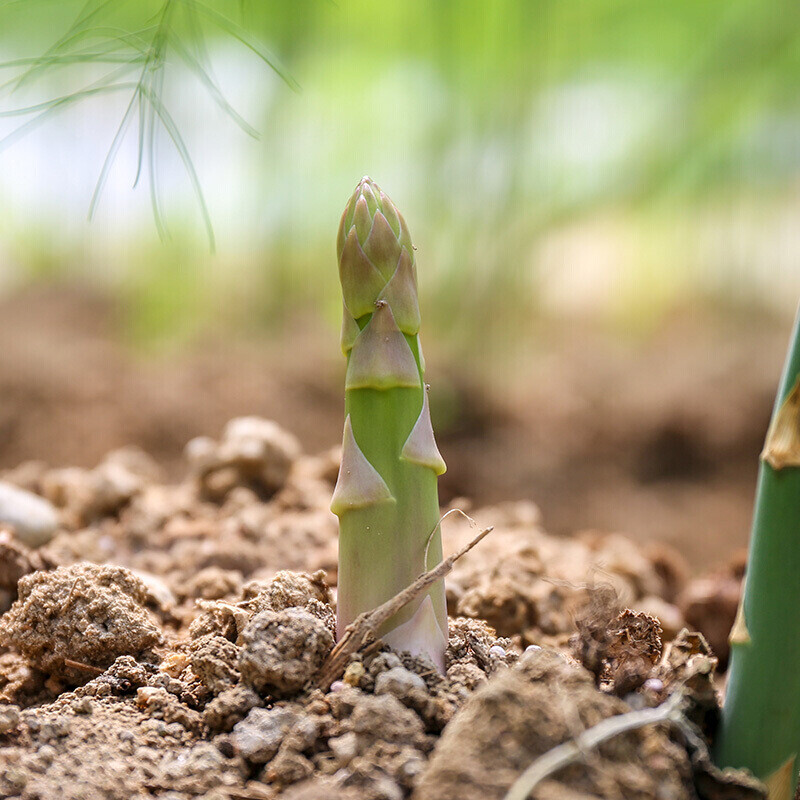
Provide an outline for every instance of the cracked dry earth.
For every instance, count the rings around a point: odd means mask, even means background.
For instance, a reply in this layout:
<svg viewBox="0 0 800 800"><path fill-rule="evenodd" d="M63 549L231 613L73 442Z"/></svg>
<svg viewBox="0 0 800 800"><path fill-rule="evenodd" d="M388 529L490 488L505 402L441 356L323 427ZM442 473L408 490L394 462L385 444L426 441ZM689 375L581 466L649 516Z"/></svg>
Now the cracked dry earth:
<svg viewBox="0 0 800 800"><path fill-rule="evenodd" d="M337 523L328 508L339 455L304 456L293 436L265 419L233 420L217 440L201 438L187 444L187 475L179 484L164 484L156 464L138 450L115 451L93 470L25 464L3 476L5 482L47 500L58 516L48 542L34 549L26 524L5 525L0 538L0 797L24 800L224 800L285 798L289 800L501 800L517 776L538 757L608 717L659 704L679 687L687 693L692 735L659 724L618 736L533 788L534 799L751 800L765 797L760 784L737 772L719 772L709 763L703 737L712 735L718 712L715 670L718 662L702 635L685 630L686 615L716 630L735 609L741 573L733 569L691 583L679 555L666 549L643 549L622 536L589 533L562 540L545 534L533 503L513 503L472 512L475 522L449 517L444 528L445 549L451 552L474 537L474 526L496 526L490 537L458 562L448 581L450 639L444 676L424 659L376 645L356 654L332 686L317 686L317 676L334 643Z"/></svg>

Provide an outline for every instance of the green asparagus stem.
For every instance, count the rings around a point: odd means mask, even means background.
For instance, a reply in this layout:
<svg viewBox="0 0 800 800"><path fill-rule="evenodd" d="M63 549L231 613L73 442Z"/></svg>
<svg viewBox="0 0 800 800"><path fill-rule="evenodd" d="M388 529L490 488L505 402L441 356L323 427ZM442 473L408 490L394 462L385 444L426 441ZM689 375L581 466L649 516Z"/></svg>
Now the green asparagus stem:
<svg viewBox="0 0 800 800"><path fill-rule="evenodd" d="M800 468L800 311L797 318L761 459L744 595L731 636L731 662L721 728L716 742L715 755L720 766L747 767L769 786L769 800L791 800L798 778L800 743Z"/></svg>
<svg viewBox="0 0 800 800"><path fill-rule="evenodd" d="M389 198L367 176L361 180L346 207L340 224L337 247L344 305L341 343L348 360L342 462L331 505L340 522L337 627L339 636L360 613L374 609L398 593L442 560L437 479L447 469L437 448L431 424L419 336L420 321L414 252L406 223ZM428 655L442 671L447 637L447 619L443 580L439 580L417 599L388 620L377 632L387 643L398 649Z"/></svg>

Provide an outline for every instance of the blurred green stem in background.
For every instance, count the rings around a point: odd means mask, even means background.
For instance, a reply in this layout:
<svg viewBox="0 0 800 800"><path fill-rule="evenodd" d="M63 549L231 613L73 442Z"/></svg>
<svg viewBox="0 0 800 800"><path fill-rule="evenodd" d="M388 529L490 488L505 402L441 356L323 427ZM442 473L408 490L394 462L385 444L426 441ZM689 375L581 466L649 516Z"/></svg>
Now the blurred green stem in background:
<svg viewBox="0 0 800 800"><path fill-rule="evenodd" d="M800 616L800 310L797 317L761 460L744 593L730 638L731 656L722 723L716 744L716 759L721 766L747 767L770 787L769 800L792 800L800 766Z"/></svg>

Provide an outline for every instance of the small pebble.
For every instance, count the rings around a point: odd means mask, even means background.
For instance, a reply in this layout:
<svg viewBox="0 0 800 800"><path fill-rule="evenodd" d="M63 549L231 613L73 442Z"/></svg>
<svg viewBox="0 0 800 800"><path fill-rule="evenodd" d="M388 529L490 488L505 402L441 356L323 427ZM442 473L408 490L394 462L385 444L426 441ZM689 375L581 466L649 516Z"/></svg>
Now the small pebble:
<svg viewBox="0 0 800 800"><path fill-rule="evenodd" d="M58 529L58 518L56 510L49 501L31 492L19 488L0 480L0 521L12 525L17 538L27 546L35 548L47 543L52 539Z"/></svg>
<svg viewBox="0 0 800 800"><path fill-rule="evenodd" d="M541 650L541 647L533 644L526 647L524 652L526 653L533 652L540 650Z"/></svg>
<svg viewBox="0 0 800 800"><path fill-rule="evenodd" d="M57 754L55 749L53 746L45 744L38 749L38 756L46 765L52 764L55 759Z"/></svg>
<svg viewBox="0 0 800 800"><path fill-rule="evenodd" d="M252 764L266 764L276 755L288 733L298 721L297 713L287 708L278 707L270 709L256 708L251 710L247 717L235 725L231 738L234 750Z"/></svg>
<svg viewBox="0 0 800 800"><path fill-rule="evenodd" d="M15 705L0 705L0 734L4 734L16 729L20 721L20 709Z"/></svg>
<svg viewBox="0 0 800 800"><path fill-rule="evenodd" d="M418 675L400 666L391 669L378 675L375 682L375 694L392 694L400 700L415 691L424 691L426 687L424 680Z"/></svg>
<svg viewBox="0 0 800 800"><path fill-rule="evenodd" d="M365 670L362 663L357 661L349 664L345 670L343 678L344 682L354 687L358 687L361 679L365 675Z"/></svg>
<svg viewBox="0 0 800 800"><path fill-rule="evenodd" d="M332 683L330 687L330 691L337 693L342 691L347 688L347 684L340 680L337 680Z"/></svg>
<svg viewBox="0 0 800 800"><path fill-rule="evenodd" d="M84 696L76 699L72 702L71 706L74 713L89 715L93 713L93 703L89 697Z"/></svg>
<svg viewBox="0 0 800 800"><path fill-rule="evenodd" d="M358 753L358 740L357 735L353 732L348 732L340 736L328 739L328 745L339 763L339 764L344 765L348 764Z"/></svg>
<svg viewBox="0 0 800 800"><path fill-rule="evenodd" d="M646 680L643 686L646 690L658 693L659 692L663 691L664 687L663 681L657 678L651 678Z"/></svg>
<svg viewBox="0 0 800 800"><path fill-rule="evenodd" d="M228 758L234 757L235 753L234 745L229 736L223 736L218 736L213 742L222 755Z"/></svg>
<svg viewBox="0 0 800 800"><path fill-rule="evenodd" d="M506 657L506 650L499 645L494 645L489 648L489 655L493 657L502 658Z"/></svg>

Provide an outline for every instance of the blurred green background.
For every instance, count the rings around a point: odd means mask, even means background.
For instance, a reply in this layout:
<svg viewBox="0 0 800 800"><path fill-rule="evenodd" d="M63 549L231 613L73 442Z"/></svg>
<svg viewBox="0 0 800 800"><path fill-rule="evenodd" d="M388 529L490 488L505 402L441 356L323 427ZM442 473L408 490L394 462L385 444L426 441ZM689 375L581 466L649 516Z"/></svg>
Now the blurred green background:
<svg viewBox="0 0 800 800"><path fill-rule="evenodd" d="M535 312L598 314L645 327L689 293L727 302L755 300L787 309L799 287L794 237L786 236L795 212L800 154L800 102L795 82L800 66L800 11L796 4L730 0L658 4L621 0L373 3L366 1L224 2L23 2L0 3L0 45L7 61L50 55L22 84L7 83L0 108L7 113L79 90L114 72L117 82L136 81L149 48L162 47L159 96L186 142L217 238L212 255L191 181L162 123L150 141L169 241L161 245L151 214L146 174L132 193L139 136L135 107L92 225L85 221L95 183L132 93L125 89L65 104L5 144L0 159L2 263L11 281L78 272L129 294L131 332L146 339L175 335L202 325L278 325L295 306L333 320L338 304L331 241L344 200L362 173L374 176L404 210L416 237L429 327L458 347L513 333ZM201 38L221 94L261 135L256 141L238 129L214 102L198 72ZM289 82L268 68L223 20L275 57ZM2 118L5 135L37 115ZM25 64L5 68L6 81L27 71ZM71 29L72 39L49 51Z"/></svg>
<svg viewBox="0 0 800 800"><path fill-rule="evenodd" d="M486 496L523 495L574 503L574 460L603 454L596 425L583 437L573 427L609 408L607 459L619 454L621 476L639 486L651 479L649 449L666 437L667 462L712 464L711 473L678 472L678 479L715 481L735 461L744 465L736 489L749 485L766 416L759 403L771 390L788 319L800 295L800 91L800 6L751 0L680 0L661 4L630 0L453 0L252 2L8 0L0 3L0 80L0 293L22 309L32 288L77 286L114 304L104 336L117 337L138 359L205 349L209 340L258 342L266 370L283 360L307 361L306 384L322 385L320 398L338 397L335 338L340 305L333 244L339 215L358 178L369 173L405 213L417 245L426 346L441 377L438 415L456 456L459 432L488 447L501 419L508 437L492 451L493 469L505 475ZM470 466L474 480L453 478L452 493L480 493L489 476ZM624 446L631 409L647 421L632 456ZM721 390L748 420L739 424L712 412ZM659 496L662 507L636 506L644 529L674 498ZM747 495L734 521L709 512L720 532L742 524ZM563 410L564 435L546 435L554 408ZM511 423L537 431L532 444L507 433ZM593 524L590 511L563 516L563 525ZM722 370L725 386L685 379ZM593 510L597 524L619 524L603 504ZM91 222L86 217L100 176L103 192ZM0 456L30 455L23 445L4 451L0 418ZM521 453L505 457L507 442L516 441ZM238 128L227 104L247 121ZM569 459L546 457L567 447ZM338 436L321 433L310 446ZM213 414L193 427L218 423Z"/></svg>

